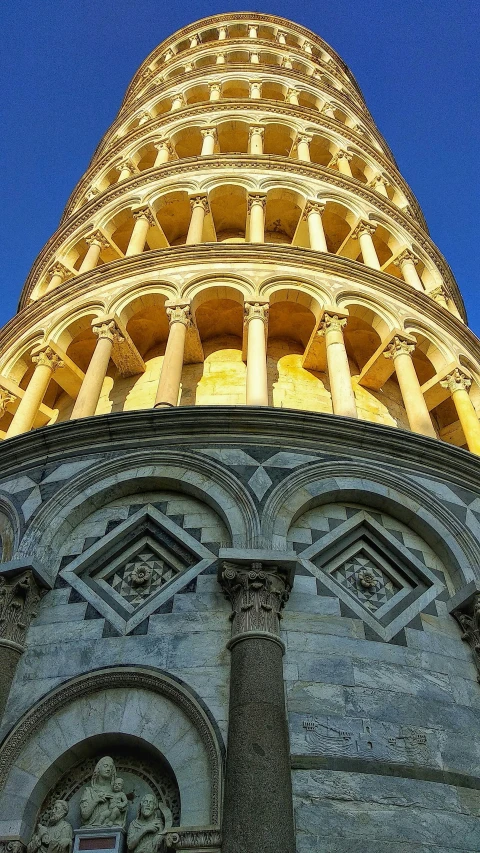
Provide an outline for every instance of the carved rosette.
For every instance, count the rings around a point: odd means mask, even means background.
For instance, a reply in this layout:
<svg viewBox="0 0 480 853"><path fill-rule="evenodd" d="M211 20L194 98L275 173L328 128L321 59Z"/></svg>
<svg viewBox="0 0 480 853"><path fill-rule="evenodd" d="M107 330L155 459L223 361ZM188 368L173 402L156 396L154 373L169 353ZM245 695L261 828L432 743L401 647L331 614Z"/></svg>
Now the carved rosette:
<svg viewBox="0 0 480 853"><path fill-rule="evenodd" d="M0 574L0 642L5 641L23 649L25 639L31 620L36 616L38 605L42 596L47 591L39 586L31 570L27 570L12 577Z"/></svg>
<svg viewBox="0 0 480 853"><path fill-rule="evenodd" d="M477 678L480 683L480 592L477 592L470 601L466 610L457 610L453 611L453 615L458 622L462 630L462 640L468 643L472 651L478 674Z"/></svg>
<svg viewBox="0 0 480 853"><path fill-rule="evenodd" d="M231 643L246 635L268 635L272 638L279 638L281 612L289 596L291 585L287 575L281 568L274 566L265 567L259 562L254 562L247 566L230 563L224 563L220 581L225 595L232 605L232 638Z"/></svg>

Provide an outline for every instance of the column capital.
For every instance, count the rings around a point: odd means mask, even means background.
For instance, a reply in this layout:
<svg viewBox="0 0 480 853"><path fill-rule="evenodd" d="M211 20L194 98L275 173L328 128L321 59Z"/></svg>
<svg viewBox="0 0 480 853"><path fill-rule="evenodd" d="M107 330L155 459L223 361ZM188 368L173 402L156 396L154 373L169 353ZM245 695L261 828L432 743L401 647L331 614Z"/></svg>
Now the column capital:
<svg viewBox="0 0 480 853"><path fill-rule="evenodd" d="M256 38L258 34L258 28L259 28L257 24L249 24L249 37L254 38Z"/></svg>
<svg viewBox="0 0 480 853"><path fill-rule="evenodd" d="M459 390L466 390L472 385L472 380L463 372L459 368L455 368L444 380L440 380L440 384L443 388L447 388L452 394Z"/></svg>
<svg viewBox="0 0 480 853"><path fill-rule="evenodd" d="M371 236L375 233L377 225L369 220L360 220L356 226L353 230L351 234L352 239L358 240L361 234L366 233Z"/></svg>
<svg viewBox="0 0 480 853"><path fill-rule="evenodd" d="M347 318L339 316L338 314L334 314L324 313L318 329L318 334L322 336L331 331L342 332L347 322Z"/></svg>
<svg viewBox="0 0 480 853"><path fill-rule="evenodd" d="M60 276L64 280L72 275L71 271L60 262L57 262L49 269L48 274L51 278L55 276Z"/></svg>
<svg viewBox="0 0 480 853"><path fill-rule="evenodd" d="M147 123L147 122L152 120L152 116L151 115L147 110L143 110L140 114L139 119L140 117L140 123Z"/></svg>
<svg viewBox="0 0 480 853"><path fill-rule="evenodd" d="M228 36L228 27L226 26L221 26L217 28L218 39L221 40L226 39Z"/></svg>
<svg viewBox="0 0 480 853"><path fill-rule="evenodd" d="M204 139L208 137L212 137L215 141L217 138L217 130L215 126L207 126L209 127L201 128L200 130L202 138Z"/></svg>
<svg viewBox="0 0 480 853"><path fill-rule="evenodd" d="M325 208L325 203L317 200L307 200L302 215L303 219L307 220L309 215L312 213L317 213L320 215L324 212Z"/></svg>
<svg viewBox="0 0 480 853"><path fill-rule="evenodd" d="M0 387L0 417L3 417L4 414L8 405L16 400L15 396L6 390Z"/></svg>
<svg viewBox="0 0 480 853"><path fill-rule="evenodd" d="M470 599L466 608L462 610L458 609L454 610L452 614L458 622L462 630L462 640L469 644L472 650L474 659L478 672L478 681L480 681L480 592L476 592Z"/></svg>
<svg viewBox="0 0 480 853"><path fill-rule="evenodd" d="M259 561L246 565L224 562L219 575L219 581L226 597L232 605L232 637L229 646L246 636L270 635L272 639L279 640L281 612L287 601L291 590L291 583L289 575L283 568L271 565L265 566Z"/></svg>
<svg viewBox="0 0 480 853"><path fill-rule="evenodd" d="M376 174L371 180L368 186L374 189L376 189L378 185L382 185L386 188L389 184L389 181L387 177L381 174Z"/></svg>
<svg viewBox="0 0 480 853"><path fill-rule="evenodd" d="M25 639L31 620L36 616L38 605L42 596L47 592L37 581L31 568L11 574L0 574L0 645L2 641L23 650Z"/></svg>
<svg viewBox="0 0 480 853"><path fill-rule="evenodd" d="M261 319L264 324L267 325L269 313L269 303L257 301L245 301L244 306L244 322L246 326L252 319Z"/></svg>
<svg viewBox="0 0 480 853"><path fill-rule="evenodd" d="M418 264L418 259L412 251L408 249L404 249L401 253L394 261L394 265L401 268L405 262L411 262L416 265Z"/></svg>
<svg viewBox="0 0 480 853"><path fill-rule="evenodd" d="M202 207L205 213L209 213L209 208L208 199L206 194L196 194L198 195L193 195L189 197L190 205L192 212L195 208Z"/></svg>
<svg viewBox="0 0 480 853"><path fill-rule="evenodd" d="M103 321L100 319L92 323L92 333L97 336L98 339L107 339L113 342L122 343L124 339L117 325L114 320L109 320Z"/></svg>
<svg viewBox="0 0 480 853"><path fill-rule="evenodd" d="M194 35L190 37L190 48L195 48L200 42L201 44L201 35L197 33L197 34Z"/></svg>
<svg viewBox="0 0 480 853"><path fill-rule="evenodd" d="M64 367L64 363L61 359L50 346L46 345L41 350L36 352L36 354L31 357L32 362L40 366L46 366L53 372L59 368Z"/></svg>
<svg viewBox="0 0 480 853"><path fill-rule="evenodd" d="M383 354L385 358L390 358L394 360L400 355L410 355L415 349L415 344L407 339L400 336L395 336L392 341L387 347Z"/></svg>
<svg viewBox="0 0 480 853"><path fill-rule="evenodd" d="M263 138L265 130L266 129L262 126L258 125L252 125L249 129L249 140L251 139L252 135L258 135L262 137Z"/></svg>
<svg viewBox="0 0 480 853"><path fill-rule="evenodd" d="M326 111L330 111L334 112L335 108L335 106L330 102L325 102L322 107L320 111L321 114L328 112Z"/></svg>
<svg viewBox="0 0 480 853"><path fill-rule="evenodd" d="M132 215L135 221L137 221L140 219L146 219L151 227L155 224L155 220L154 215L152 211L149 206L143 206L132 210Z"/></svg>
<svg viewBox="0 0 480 853"><path fill-rule="evenodd" d="M335 153L331 161L331 164L334 165L341 159L347 160L348 162L352 160L353 154L344 149L340 149L339 151Z"/></svg>
<svg viewBox="0 0 480 853"><path fill-rule="evenodd" d="M248 208L248 212L250 212L253 206L256 205L262 206L263 210L266 205L266 193L257 192L259 193L249 193L247 203Z"/></svg>
<svg viewBox="0 0 480 853"><path fill-rule="evenodd" d="M254 89L258 89L261 93L262 82L260 81L254 80L249 80L250 94L251 96L253 88Z"/></svg>
<svg viewBox="0 0 480 853"><path fill-rule="evenodd" d="M189 304L181 303L165 306L170 328L174 323L180 323L188 328L192 325L192 318Z"/></svg>
<svg viewBox="0 0 480 853"><path fill-rule="evenodd" d="M215 91L219 91L217 92L221 93L222 86L222 83L218 82L208 83L208 88L210 92Z"/></svg>
<svg viewBox="0 0 480 853"><path fill-rule="evenodd" d="M101 248L105 248L109 246L109 242L108 241L101 231L97 230L85 237L85 242L90 246L94 244Z"/></svg>
<svg viewBox="0 0 480 853"><path fill-rule="evenodd" d="M286 35L287 35L286 31L285 31L278 29L276 33L276 40L280 43L285 43L286 41Z"/></svg>
<svg viewBox="0 0 480 853"><path fill-rule="evenodd" d="M169 139L167 138L157 139L152 141L153 147L157 150L164 149L171 153L173 152L173 148Z"/></svg>
<svg viewBox="0 0 480 853"><path fill-rule="evenodd" d="M296 142L297 146L300 143L310 144L313 138L313 135L309 133L303 132L299 132L301 133L298 133L296 138Z"/></svg>
<svg viewBox="0 0 480 853"><path fill-rule="evenodd" d="M430 296L436 302L444 307L447 307L448 294L443 286L440 285L428 292L428 296Z"/></svg>
<svg viewBox="0 0 480 853"><path fill-rule="evenodd" d="M250 62L254 64L258 64L259 62L259 55L258 50L253 51L249 52L249 58Z"/></svg>
<svg viewBox="0 0 480 853"><path fill-rule="evenodd" d="M282 62L281 67L288 69L292 69L293 68L292 59L290 56L287 56L282 59Z"/></svg>
<svg viewBox="0 0 480 853"><path fill-rule="evenodd" d="M116 170L120 173L125 170L127 170L132 174L135 172L134 167L132 163L129 159L125 159L125 160L120 162L115 166Z"/></svg>

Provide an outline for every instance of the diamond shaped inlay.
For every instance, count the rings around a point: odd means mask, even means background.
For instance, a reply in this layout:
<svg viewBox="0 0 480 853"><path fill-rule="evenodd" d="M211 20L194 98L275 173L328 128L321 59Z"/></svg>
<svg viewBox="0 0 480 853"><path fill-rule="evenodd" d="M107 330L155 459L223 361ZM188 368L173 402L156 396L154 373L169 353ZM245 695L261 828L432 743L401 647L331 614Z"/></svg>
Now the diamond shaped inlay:
<svg viewBox="0 0 480 853"><path fill-rule="evenodd" d="M369 610L374 611L383 605L398 592L400 588L387 574L377 567L369 557L361 553L347 561L341 568L332 573L333 577L359 599Z"/></svg>
<svg viewBox="0 0 480 853"><path fill-rule="evenodd" d="M216 559L214 554L171 520L150 505L136 513L94 544L61 572L62 577L66 580L122 633L128 633L161 605L206 568Z"/></svg>

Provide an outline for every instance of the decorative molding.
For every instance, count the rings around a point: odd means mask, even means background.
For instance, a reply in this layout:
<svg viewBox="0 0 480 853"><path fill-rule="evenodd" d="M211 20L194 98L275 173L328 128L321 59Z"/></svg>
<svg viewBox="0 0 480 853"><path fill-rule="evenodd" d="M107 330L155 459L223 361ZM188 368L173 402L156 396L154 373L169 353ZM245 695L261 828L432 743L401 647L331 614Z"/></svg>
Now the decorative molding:
<svg viewBox="0 0 480 853"><path fill-rule="evenodd" d="M201 848L201 851L220 848L222 840L220 830L212 828L198 829L184 829L178 828L165 835L165 845L167 849L180 850ZM12 853L17 853L17 851L12 851Z"/></svg>

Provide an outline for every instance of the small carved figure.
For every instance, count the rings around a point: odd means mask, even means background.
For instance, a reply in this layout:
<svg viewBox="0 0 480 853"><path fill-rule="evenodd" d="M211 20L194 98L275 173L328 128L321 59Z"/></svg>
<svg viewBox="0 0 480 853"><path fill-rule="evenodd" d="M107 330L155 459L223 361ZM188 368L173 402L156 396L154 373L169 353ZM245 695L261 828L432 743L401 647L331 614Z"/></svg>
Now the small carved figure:
<svg viewBox="0 0 480 853"><path fill-rule="evenodd" d="M116 778L116 769L112 758L105 756L99 760L93 772L91 784L83 790L80 802L80 812L82 820L82 826L106 826L109 819L112 798L114 794L113 786Z"/></svg>
<svg viewBox="0 0 480 853"><path fill-rule="evenodd" d="M157 799L154 795L149 793L143 796L139 806L137 818L132 821L128 830L127 839L127 847L128 851L136 851L136 853L156 853L163 848L163 835L165 827L164 818L159 816L159 807Z"/></svg>
<svg viewBox="0 0 480 853"><path fill-rule="evenodd" d="M106 821L105 825L110 826L119 826L124 827L126 821L128 806L128 801L123 789L123 781L118 775L112 783L112 789L113 793L110 797L109 811L106 817Z"/></svg>
<svg viewBox="0 0 480 853"><path fill-rule="evenodd" d="M54 803L49 821L49 825L45 826L41 824L38 825L32 839L27 847L27 853L71 853L72 847L73 832L71 824L65 820L69 809L67 802L59 800Z"/></svg>

